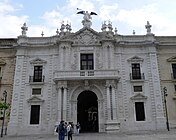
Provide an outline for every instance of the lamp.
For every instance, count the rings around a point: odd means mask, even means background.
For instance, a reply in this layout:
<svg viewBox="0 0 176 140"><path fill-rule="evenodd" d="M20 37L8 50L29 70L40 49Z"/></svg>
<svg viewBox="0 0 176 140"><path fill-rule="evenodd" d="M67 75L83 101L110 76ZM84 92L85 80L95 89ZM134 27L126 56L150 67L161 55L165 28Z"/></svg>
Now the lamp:
<svg viewBox="0 0 176 140"><path fill-rule="evenodd" d="M1 137L3 137L3 131L4 127L5 115L6 107L4 107L3 117L2 124L1 133ZM6 89L3 93L4 101L4 102L6 106L7 93Z"/></svg>
<svg viewBox="0 0 176 140"><path fill-rule="evenodd" d="M167 130L170 131L169 126L168 115L167 111L167 107L166 98L168 94L167 93L167 88L165 87L163 88L164 98L165 107L166 115L166 122Z"/></svg>

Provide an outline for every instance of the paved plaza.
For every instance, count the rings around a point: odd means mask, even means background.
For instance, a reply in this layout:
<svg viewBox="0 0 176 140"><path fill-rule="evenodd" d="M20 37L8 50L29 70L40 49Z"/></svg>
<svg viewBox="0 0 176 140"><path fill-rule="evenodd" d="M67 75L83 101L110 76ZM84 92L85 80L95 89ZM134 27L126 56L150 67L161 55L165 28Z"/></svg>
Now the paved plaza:
<svg viewBox="0 0 176 140"><path fill-rule="evenodd" d="M120 133L120 132L115 134L97 133L81 133L81 134L77 136L78 135L73 135L73 140L176 140L176 129L173 129L169 131L165 130L166 131L148 131L132 132ZM10 136L6 135L0 140L57 140L57 135L43 135L19 136ZM67 140L67 137L65 137L65 140Z"/></svg>

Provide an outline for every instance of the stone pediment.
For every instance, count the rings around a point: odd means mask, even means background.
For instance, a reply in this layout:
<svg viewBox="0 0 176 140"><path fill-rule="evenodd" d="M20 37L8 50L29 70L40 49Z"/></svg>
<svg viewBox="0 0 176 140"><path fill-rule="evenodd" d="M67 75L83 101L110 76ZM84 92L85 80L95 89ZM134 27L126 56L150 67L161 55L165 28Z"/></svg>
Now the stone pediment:
<svg viewBox="0 0 176 140"><path fill-rule="evenodd" d="M99 41L100 43L99 39L100 41L99 33L90 28L86 27L84 27L78 31L74 33L67 34L61 37L59 41L62 41L60 42L65 41L63 42L67 41L71 41L72 43L72 45L95 45L100 44Z"/></svg>
<svg viewBox="0 0 176 140"><path fill-rule="evenodd" d="M87 27L83 28L77 32L76 32L74 37L73 40L74 41L73 44L78 45L94 45L99 44L99 36L97 32L90 28L85 28Z"/></svg>
<svg viewBox="0 0 176 140"><path fill-rule="evenodd" d="M168 62L176 62L176 56L174 56L172 57L167 59Z"/></svg>
<svg viewBox="0 0 176 140"><path fill-rule="evenodd" d="M36 96L32 96L31 98L26 101L29 103L41 103L45 101L40 98Z"/></svg>
<svg viewBox="0 0 176 140"><path fill-rule="evenodd" d="M144 59L138 56L133 56L133 57L128 59L127 61L130 62L143 62Z"/></svg>
<svg viewBox="0 0 176 140"><path fill-rule="evenodd" d="M33 64L45 64L46 62L46 61L39 58L38 58L31 60L30 63Z"/></svg>
<svg viewBox="0 0 176 140"><path fill-rule="evenodd" d="M129 99L134 100L146 100L147 98L148 97L140 93L138 93L136 94Z"/></svg>
<svg viewBox="0 0 176 140"><path fill-rule="evenodd" d="M5 65L6 64L5 60L1 59L0 60L0 65Z"/></svg>

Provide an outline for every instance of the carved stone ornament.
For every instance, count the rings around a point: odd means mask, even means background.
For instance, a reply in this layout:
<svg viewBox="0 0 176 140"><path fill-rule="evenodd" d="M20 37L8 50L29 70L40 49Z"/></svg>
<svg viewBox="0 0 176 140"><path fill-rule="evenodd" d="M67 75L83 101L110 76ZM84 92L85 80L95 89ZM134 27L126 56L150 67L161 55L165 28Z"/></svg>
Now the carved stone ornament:
<svg viewBox="0 0 176 140"><path fill-rule="evenodd" d="M144 59L138 56L133 56L133 57L127 60L127 61L132 63L133 62L143 62L144 60Z"/></svg>
<svg viewBox="0 0 176 140"><path fill-rule="evenodd" d="M48 61L43 60L39 58L37 58L35 59L31 61L30 60L30 64L44 64Z"/></svg>
<svg viewBox="0 0 176 140"><path fill-rule="evenodd" d="M176 62L176 56L174 56L172 57L167 59L168 62Z"/></svg>
<svg viewBox="0 0 176 140"><path fill-rule="evenodd" d="M140 93L137 93L137 94L131 97L130 99L133 100L146 100L147 98L148 97Z"/></svg>
<svg viewBox="0 0 176 140"><path fill-rule="evenodd" d="M5 65L6 64L5 60L1 59L0 60L0 65Z"/></svg>
<svg viewBox="0 0 176 140"><path fill-rule="evenodd" d="M26 101L29 103L43 103L44 101L44 100L36 96L32 96L31 98Z"/></svg>
<svg viewBox="0 0 176 140"><path fill-rule="evenodd" d="M92 45L99 44L99 42L98 38L100 38L96 35L97 33L96 32L90 29L83 29L85 30L81 30L77 33L75 34L78 34L74 37L73 41L74 39L74 44L83 45Z"/></svg>

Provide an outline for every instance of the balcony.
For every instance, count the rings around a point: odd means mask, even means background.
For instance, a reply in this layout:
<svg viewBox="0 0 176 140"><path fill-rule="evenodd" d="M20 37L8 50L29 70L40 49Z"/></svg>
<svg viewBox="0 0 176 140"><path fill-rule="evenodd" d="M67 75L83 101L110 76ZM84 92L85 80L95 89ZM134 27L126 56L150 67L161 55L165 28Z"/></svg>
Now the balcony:
<svg viewBox="0 0 176 140"><path fill-rule="evenodd" d="M130 74L130 80L133 81L144 81L145 80L145 76L144 73L139 74L141 75L137 74L139 75L135 75L131 73Z"/></svg>
<svg viewBox="0 0 176 140"><path fill-rule="evenodd" d="M29 76L29 83L32 84L43 84L45 79L45 76L38 77L34 76Z"/></svg>
<svg viewBox="0 0 176 140"><path fill-rule="evenodd" d="M117 79L118 81L119 77L119 71L117 70L79 70L75 71L55 71L54 74L54 81L61 80L77 80L92 79Z"/></svg>

